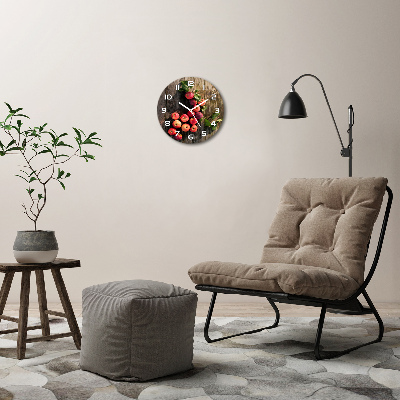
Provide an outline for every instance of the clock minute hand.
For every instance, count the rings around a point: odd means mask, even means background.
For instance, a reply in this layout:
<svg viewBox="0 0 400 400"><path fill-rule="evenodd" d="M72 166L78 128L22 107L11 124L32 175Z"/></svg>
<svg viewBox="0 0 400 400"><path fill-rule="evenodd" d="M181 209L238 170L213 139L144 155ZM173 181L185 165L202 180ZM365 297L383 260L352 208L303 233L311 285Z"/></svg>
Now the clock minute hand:
<svg viewBox="0 0 400 400"><path fill-rule="evenodd" d="M183 106L185 108L192 113L194 119L195 119L197 123L199 126L200 128L201 126L196 117L195 117L193 112L192 112L193 108L191 109L190 109L180 102L178 103ZM196 106L194 108L198 106L196 104Z"/></svg>
<svg viewBox="0 0 400 400"><path fill-rule="evenodd" d="M202 106L205 102L206 104L206 101L210 100L208 99L205 100L199 104L198 104L193 108L197 107L198 106ZM194 108L191 109L192 111L193 109Z"/></svg>
<svg viewBox="0 0 400 400"><path fill-rule="evenodd" d="M207 103L205 102L209 100L207 99L205 100L199 104L198 104L191 109L190 108L191 113L193 109L204 104L205 103ZM196 120L199 126L201 127L201 126L198 121L196 117L194 117Z"/></svg>

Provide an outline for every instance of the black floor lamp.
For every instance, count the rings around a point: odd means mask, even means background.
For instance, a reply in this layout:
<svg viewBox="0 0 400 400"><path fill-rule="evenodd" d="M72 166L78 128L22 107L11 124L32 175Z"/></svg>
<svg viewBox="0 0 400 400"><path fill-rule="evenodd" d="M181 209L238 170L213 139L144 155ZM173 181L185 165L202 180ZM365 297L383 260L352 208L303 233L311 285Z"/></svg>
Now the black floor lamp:
<svg viewBox="0 0 400 400"><path fill-rule="evenodd" d="M354 113L352 105L348 106L349 120L349 127L347 131L349 135L349 143L347 147L344 147L343 142L330 106L326 93L322 83L315 75L309 74L304 74L291 83L292 88L290 92L286 95L281 104L279 112L279 118L293 119L296 118L303 118L307 117L306 109L303 101L297 92L295 91L294 86L301 78L307 76L315 78L320 84L334 124L341 144L341 156L349 158L349 177L352 177L352 145L353 141L352 136L352 128L354 124Z"/></svg>

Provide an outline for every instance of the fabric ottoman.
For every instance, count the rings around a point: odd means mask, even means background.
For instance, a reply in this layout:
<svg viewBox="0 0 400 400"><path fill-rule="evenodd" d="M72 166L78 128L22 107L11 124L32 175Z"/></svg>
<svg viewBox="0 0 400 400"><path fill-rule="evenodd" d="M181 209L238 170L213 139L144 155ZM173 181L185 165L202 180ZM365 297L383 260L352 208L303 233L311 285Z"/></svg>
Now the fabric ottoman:
<svg viewBox="0 0 400 400"><path fill-rule="evenodd" d="M135 381L143 381L181 372L192 368L194 327L197 302L197 293L169 284L147 280L129 280L96 285L83 290L82 348L80 358L80 365L82 369L102 375L114 380Z"/></svg>

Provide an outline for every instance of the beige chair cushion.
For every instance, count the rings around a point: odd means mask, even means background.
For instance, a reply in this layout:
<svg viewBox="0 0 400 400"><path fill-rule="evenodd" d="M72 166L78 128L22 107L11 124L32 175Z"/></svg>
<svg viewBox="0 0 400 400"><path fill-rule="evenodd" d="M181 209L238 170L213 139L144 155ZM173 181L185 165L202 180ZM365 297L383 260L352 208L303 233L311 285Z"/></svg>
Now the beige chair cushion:
<svg viewBox="0 0 400 400"><path fill-rule="evenodd" d="M379 213L387 182L386 178L339 178L335 179L292 179L283 188L278 210L269 230L269 238L264 248L260 265L249 265L233 263L207 262L196 265L189 270L189 275L194 283L218 286L288 293L335 300L348 298L362 284L364 277L365 255L374 224Z"/></svg>

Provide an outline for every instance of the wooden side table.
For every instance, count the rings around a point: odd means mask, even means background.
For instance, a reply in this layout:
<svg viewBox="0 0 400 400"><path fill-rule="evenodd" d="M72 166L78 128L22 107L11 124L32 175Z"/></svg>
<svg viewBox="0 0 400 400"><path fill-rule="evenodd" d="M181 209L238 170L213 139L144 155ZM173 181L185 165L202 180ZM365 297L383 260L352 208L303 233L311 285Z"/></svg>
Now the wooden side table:
<svg viewBox="0 0 400 400"><path fill-rule="evenodd" d="M71 268L80 267L80 261L69 259L57 259L53 262L44 264L32 264L4 263L0 264L0 272L6 273L5 274L0 292L0 322L2 319L18 323L18 328L5 330L0 331L0 334L18 332L17 347L17 359L25 359L26 343L50 340L65 337L72 336L77 349L80 349L81 343L81 335L70 301L61 273L61 268ZM20 301L19 318L10 317L2 314L6 303L15 272L22 272L21 284ZM43 270L51 270L54 280L64 311L64 313L50 310L47 309L47 302ZM31 271L35 271L40 315L41 325L31 326L27 327L28 315ZM51 335L48 315L53 315L66 318L71 332ZM27 338L27 330L41 329L43 335L39 337Z"/></svg>

